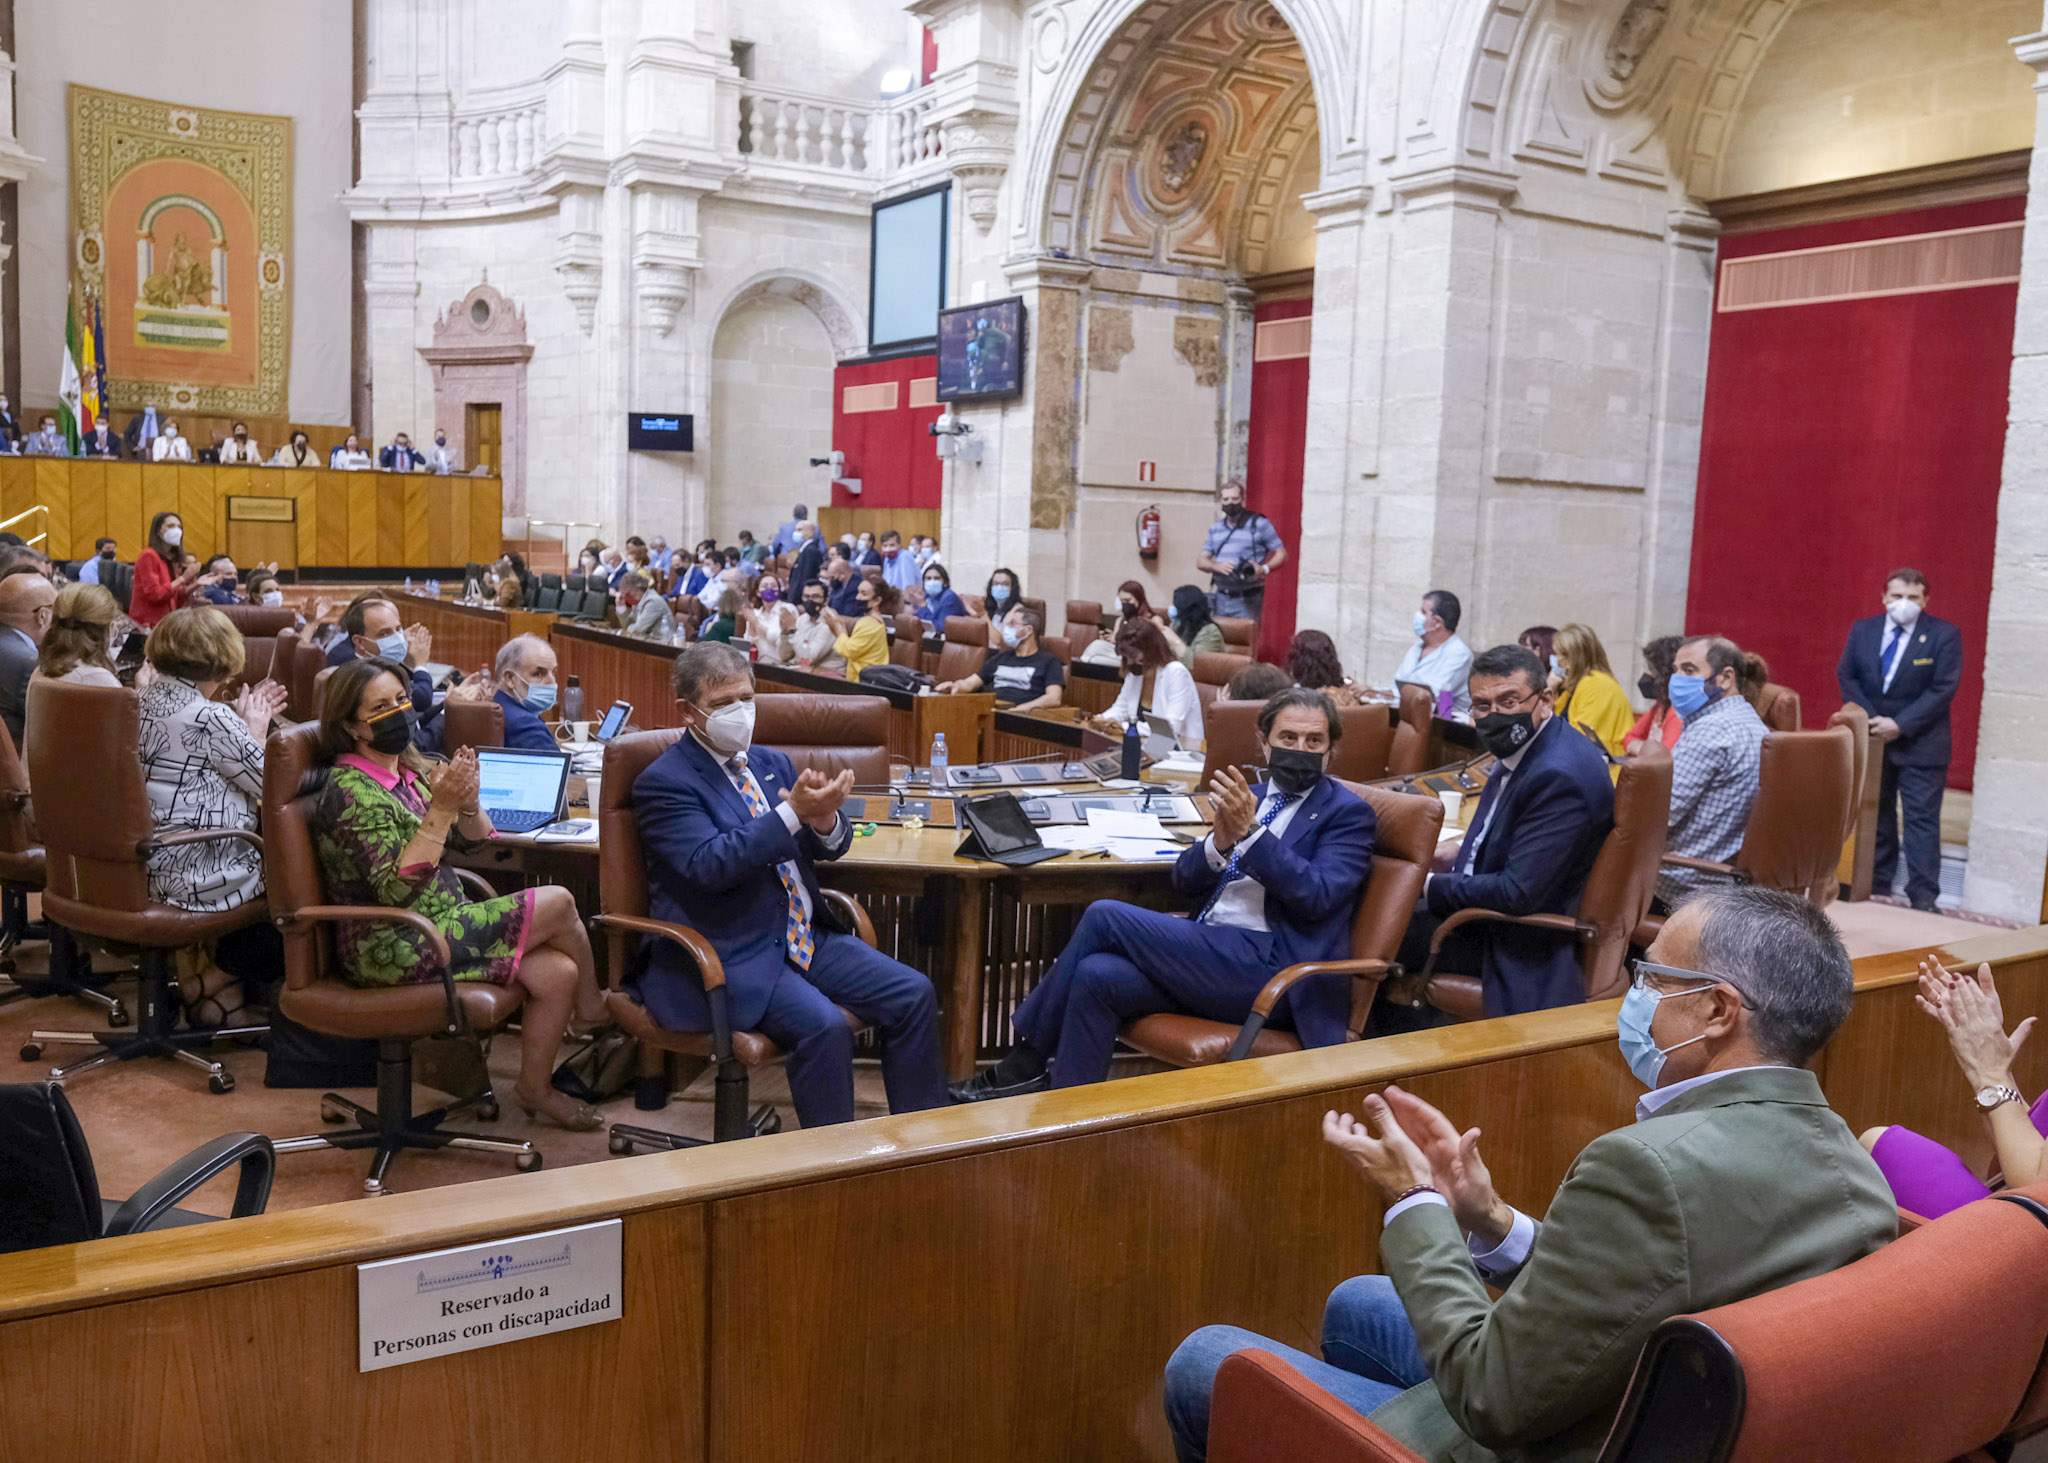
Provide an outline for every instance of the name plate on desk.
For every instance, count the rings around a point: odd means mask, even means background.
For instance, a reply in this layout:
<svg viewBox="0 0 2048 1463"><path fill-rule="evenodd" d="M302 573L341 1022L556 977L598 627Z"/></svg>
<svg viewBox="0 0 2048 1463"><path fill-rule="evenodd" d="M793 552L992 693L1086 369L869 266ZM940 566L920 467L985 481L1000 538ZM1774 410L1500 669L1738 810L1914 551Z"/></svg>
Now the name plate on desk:
<svg viewBox="0 0 2048 1463"><path fill-rule="evenodd" d="M360 1373L619 1319L622 1305L622 1221L615 1220L358 1265Z"/></svg>

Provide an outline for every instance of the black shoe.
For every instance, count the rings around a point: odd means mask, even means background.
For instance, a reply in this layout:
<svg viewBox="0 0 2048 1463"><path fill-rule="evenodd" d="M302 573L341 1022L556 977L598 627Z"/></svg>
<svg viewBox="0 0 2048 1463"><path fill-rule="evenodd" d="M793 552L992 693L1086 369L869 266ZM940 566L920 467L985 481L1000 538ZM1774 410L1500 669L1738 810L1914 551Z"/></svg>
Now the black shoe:
<svg viewBox="0 0 2048 1463"><path fill-rule="evenodd" d="M1914 910L1929 913L1940 913L1938 903L1934 901L1921 902L1913 901L1911 906Z"/></svg>
<svg viewBox="0 0 2048 1463"><path fill-rule="evenodd" d="M978 1072L974 1077L962 1082L948 1084L947 1092L954 1103L968 1103L1005 1098L1045 1090L1051 1085L1049 1071L1042 1070L1033 1076L1007 1084L1000 1083L996 1077L996 1069L992 1067Z"/></svg>

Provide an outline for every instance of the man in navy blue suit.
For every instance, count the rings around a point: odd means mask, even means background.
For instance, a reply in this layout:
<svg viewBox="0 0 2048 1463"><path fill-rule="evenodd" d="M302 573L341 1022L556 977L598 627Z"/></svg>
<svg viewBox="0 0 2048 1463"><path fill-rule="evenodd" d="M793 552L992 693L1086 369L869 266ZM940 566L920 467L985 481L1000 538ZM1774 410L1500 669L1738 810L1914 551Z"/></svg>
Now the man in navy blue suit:
<svg viewBox="0 0 2048 1463"><path fill-rule="evenodd" d="M504 711L504 747L552 751L559 745L541 717L556 704L558 693L557 658L548 642L532 635L519 635L506 642L496 655L492 670L494 685L493 698Z"/></svg>
<svg viewBox="0 0 2048 1463"><path fill-rule="evenodd" d="M1175 888L1196 913L1189 920L1111 900L1091 904L1055 965L1014 1014L1017 1043L999 1064L950 1089L956 1101L976 1101L1099 1081L1106 1077L1119 1025L1142 1015L1176 1010L1235 1024L1245 1019L1257 994L1274 973L1295 963L1349 958L1351 922L1372 860L1375 820L1371 807L1323 773L1329 752L1343 731L1337 710L1324 694L1297 688L1274 695L1259 713L1258 730L1271 781L1252 786L1237 768L1225 766L1212 781L1214 820L1211 834L1182 854L1174 870ZM1350 986L1342 976L1314 977L1292 987L1275 1013L1277 1024L1291 1024L1306 1047L1344 1041Z"/></svg>
<svg viewBox="0 0 2048 1463"><path fill-rule="evenodd" d="M1957 626L1925 612L1929 586L1921 571L1905 567L1888 576L1884 594L1884 613L1854 622L1837 669L1842 696L1864 708L1884 746L1872 887L1886 894L1894 887L1900 843L1897 808L1903 801L1907 891L1913 908L1933 911L1939 895L1941 805L1952 754L1950 712L1962 669L1961 635Z"/></svg>
<svg viewBox="0 0 2048 1463"><path fill-rule="evenodd" d="M850 1031L839 1006L876 1025L883 1041L882 1072L891 1110L905 1113L947 1102L938 1047L935 994L927 978L831 926L812 864L844 855L854 834L840 807L854 781L850 770L831 780L809 768L799 777L781 752L752 746L754 681L747 659L723 642L695 642L675 657L672 679L686 732L639 776L632 791L654 918L688 925L709 940L721 958L732 1029L757 1031L785 1050L792 1101L805 1128L854 1118ZM672 1031L706 1031L712 1026L703 984L673 943L653 940L637 993L657 1022Z"/></svg>
<svg viewBox="0 0 2048 1463"><path fill-rule="evenodd" d="M1403 946L1400 962L1411 971L1422 968L1436 926L1459 909L1481 908L1512 916L1575 913L1587 878L1613 822L1614 793L1606 756L1600 747L1556 715L1544 664L1520 645L1503 645L1475 657L1468 682L1474 725L1484 745L1498 758L1450 871L1431 875ZM1439 967L1480 974L1486 1015L1511 1014L1580 1002L1584 994L1575 940L1568 934L1493 920L1455 930L1446 942Z"/></svg>

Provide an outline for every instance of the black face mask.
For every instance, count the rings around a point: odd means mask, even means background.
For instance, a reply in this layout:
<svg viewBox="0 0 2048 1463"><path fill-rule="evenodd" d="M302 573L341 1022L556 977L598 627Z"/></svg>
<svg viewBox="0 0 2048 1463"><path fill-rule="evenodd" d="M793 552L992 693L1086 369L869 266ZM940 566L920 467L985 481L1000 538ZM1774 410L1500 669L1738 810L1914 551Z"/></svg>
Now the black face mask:
<svg viewBox="0 0 2048 1463"><path fill-rule="evenodd" d="M1223 507L1223 516L1234 526L1242 522L1246 515L1246 508L1241 504L1230 504Z"/></svg>
<svg viewBox="0 0 2048 1463"><path fill-rule="evenodd" d="M813 619L819 618L824 608L823 601L814 601L806 599L803 603L804 612Z"/></svg>
<svg viewBox="0 0 2048 1463"><path fill-rule="evenodd" d="M367 724L371 732L369 743L373 749L386 755L396 755L411 745L416 713L407 703L368 720Z"/></svg>
<svg viewBox="0 0 2048 1463"><path fill-rule="evenodd" d="M1639 677L1638 684L1639 691L1643 698L1653 701L1662 699L1662 689L1658 678L1652 674L1646 672Z"/></svg>
<svg viewBox="0 0 2048 1463"><path fill-rule="evenodd" d="M1273 748L1268 751L1267 768L1271 783L1282 793L1297 797L1312 788L1323 773L1325 754L1290 748Z"/></svg>
<svg viewBox="0 0 2048 1463"><path fill-rule="evenodd" d="M1533 738L1537 730L1532 712L1524 711L1512 714L1496 712L1476 719L1473 724L1486 748L1496 757L1504 758L1524 749Z"/></svg>
<svg viewBox="0 0 2048 1463"><path fill-rule="evenodd" d="M107 561L113 561L116 557L116 550L113 548L108 548L101 551L99 557Z"/></svg>

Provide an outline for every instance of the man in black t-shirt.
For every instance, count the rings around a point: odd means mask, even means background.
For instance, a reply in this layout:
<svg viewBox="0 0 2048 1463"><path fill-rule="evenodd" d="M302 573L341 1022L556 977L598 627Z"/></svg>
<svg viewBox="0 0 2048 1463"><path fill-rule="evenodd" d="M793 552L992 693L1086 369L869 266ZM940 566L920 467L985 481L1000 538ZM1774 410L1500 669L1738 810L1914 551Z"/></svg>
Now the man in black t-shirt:
<svg viewBox="0 0 2048 1463"><path fill-rule="evenodd" d="M990 654L976 674L937 686L939 693L971 693L986 689L994 692L999 702L1011 709L1021 711L1061 705L1066 671L1057 657L1039 643L1045 625L1040 615L1021 605L1012 609L1002 622L1003 649Z"/></svg>

